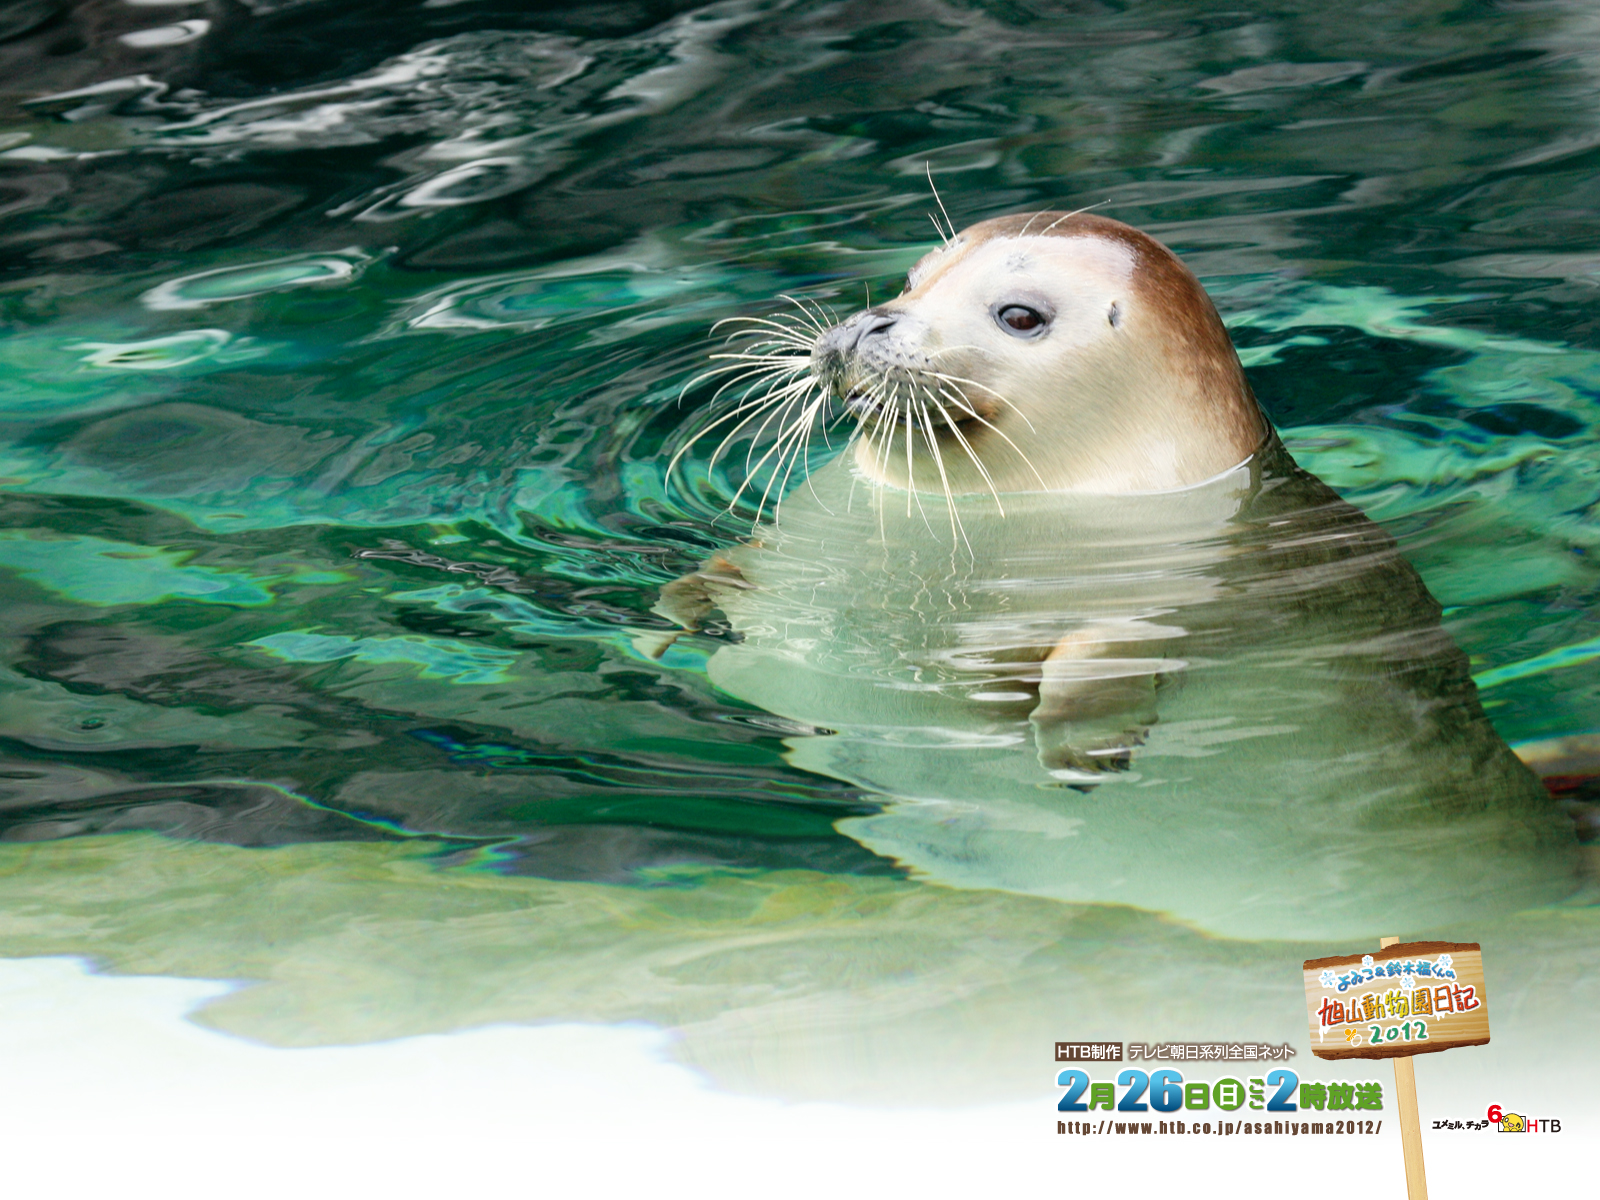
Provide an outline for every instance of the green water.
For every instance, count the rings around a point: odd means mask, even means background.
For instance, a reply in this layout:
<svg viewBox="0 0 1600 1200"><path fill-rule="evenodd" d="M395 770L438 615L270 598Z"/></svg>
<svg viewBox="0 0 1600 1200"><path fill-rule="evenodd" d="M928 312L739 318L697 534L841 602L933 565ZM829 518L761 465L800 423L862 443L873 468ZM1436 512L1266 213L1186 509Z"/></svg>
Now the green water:
<svg viewBox="0 0 1600 1200"><path fill-rule="evenodd" d="M788 1094L883 1095L883 1073L934 1062L948 1091L969 1098L1038 1086L1055 1037L1301 1039L1298 960L1351 947L1217 941L1140 910L936 887L839 832L835 822L877 813L879 797L787 762L784 721L715 690L703 671L718 628L657 663L633 649L659 588L750 527L724 510L740 480L694 451L669 482L665 462L702 422L711 389L680 390L705 364L719 318L773 312L788 293L848 311L891 292L932 240L928 168L956 225L1026 208L1089 206L1150 231L1180 252L1216 298L1263 404L1298 459L1387 527L1443 606L1499 733L1512 743L1600 730L1600 194L1600 19L1583 3L1216 6L1178 3L388 3L10 6L0 25L0 954L86 954L109 970L261 981L207 1007L197 1019L278 1044L354 1041L512 1020L650 1021L682 1032L681 1054L732 1084ZM1482 939L1490 963L1551 958L1550 976L1510 968L1497 984L1528 1028L1556 1034L1600 992L1593 910L1570 906L1508 916L1502 927L1374 930ZM205 12L204 35L151 49L121 37Z"/></svg>

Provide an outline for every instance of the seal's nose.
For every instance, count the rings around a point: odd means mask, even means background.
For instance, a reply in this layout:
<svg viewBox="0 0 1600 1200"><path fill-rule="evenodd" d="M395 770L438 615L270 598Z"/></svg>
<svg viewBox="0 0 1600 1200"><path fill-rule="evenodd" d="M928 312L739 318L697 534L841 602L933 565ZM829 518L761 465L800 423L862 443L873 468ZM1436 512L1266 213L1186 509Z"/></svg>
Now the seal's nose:
<svg viewBox="0 0 1600 1200"><path fill-rule="evenodd" d="M843 358L858 350L862 344L872 338L881 336L894 327L898 319L897 313L868 309L855 315L823 333L817 341L814 353L819 359Z"/></svg>
<svg viewBox="0 0 1600 1200"><path fill-rule="evenodd" d="M860 323L855 341L856 347L870 338L881 336L893 327L898 322L895 314L869 310L861 315L865 319Z"/></svg>

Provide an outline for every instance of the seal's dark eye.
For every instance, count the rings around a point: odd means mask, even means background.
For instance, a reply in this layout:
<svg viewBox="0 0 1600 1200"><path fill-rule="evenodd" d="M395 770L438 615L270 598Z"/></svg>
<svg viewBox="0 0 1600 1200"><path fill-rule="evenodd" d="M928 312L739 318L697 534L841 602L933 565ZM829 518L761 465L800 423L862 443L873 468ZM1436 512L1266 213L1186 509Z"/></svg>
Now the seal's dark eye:
<svg viewBox="0 0 1600 1200"><path fill-rule="evenodd" d="M1008 305L998 310L996 317L1008 329L1017 333L1030 333L1043 327L1046 322L1045 316L1036 310L1022 305Z"/></svg>

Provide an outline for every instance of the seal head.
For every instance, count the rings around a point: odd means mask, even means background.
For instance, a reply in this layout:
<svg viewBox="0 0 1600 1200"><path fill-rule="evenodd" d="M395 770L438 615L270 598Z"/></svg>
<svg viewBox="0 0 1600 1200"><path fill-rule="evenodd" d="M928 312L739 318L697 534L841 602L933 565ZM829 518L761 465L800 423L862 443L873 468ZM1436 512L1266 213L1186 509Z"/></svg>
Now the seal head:
<svg viewBox="0 0 1600 1200"><path fill-rule="evenodd" d="M857 314L819 336L811 355L812 372L863 422L854 465L871 481L893 487L964 492L1072 491L1110 493L1163 491L1189 487L1233 468L1256 452L1270 433L1220 318L1198 281L1169 249L1129 225L1091 214L1042 213L997 218L972 226L917 262L900 297Z"/></svg>

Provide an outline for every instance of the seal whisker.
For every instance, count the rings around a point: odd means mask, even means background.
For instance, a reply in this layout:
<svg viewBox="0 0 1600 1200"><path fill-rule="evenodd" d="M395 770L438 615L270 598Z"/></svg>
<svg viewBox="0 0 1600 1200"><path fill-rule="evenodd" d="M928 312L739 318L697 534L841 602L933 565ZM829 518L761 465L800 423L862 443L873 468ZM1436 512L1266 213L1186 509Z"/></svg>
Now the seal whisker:
<svg viewBox="0 0 1600 1200"><path fill-rule="evenodd" d="M938 393L950 402L960 411L975 420L982 420L981 416L970 400L955 382L946 377L935 375Z"/></svg>
<svg viewBox="0 0 1600 1200"><path fill-rule="evenodd" d="M739 497L775 453L780 453L778 466L782 465L781 451L784 444L784 433L789 427L786 421L780 428L780 433L775 441L752 467L750 461L754 453L755 442L777 412L769 415L753 437L751 449L747 452L745 477L734 493L727 510L731 513ZM762 494L755 516L755 520L758 524L776 478L776 468ZM781 406L780 411L787 410L796 400L792 397Z"/></svg>
<svg viewBox="0 0 1600 1200"><path fill-rule="evenodd" d="M807 307L807 302L810 298L787 293L780 293L779 298L795 306L799 311L797 319L804 321L808 325L814 325L817 319L811 309ZM816 302L812 301L813 307Z"/></svg>
<svg viewBox="0 0 1600 1200"><path fill-rule="evenodd" d="M758 467L776 454L768 481L758 504L755 519L759 523L775 487L777 491L772 520L777 520L777 510L787 485L788 469L792 470L794 458L791 452L798 444L798 431L805 427L800 419L791 420L786 416L776 436L772 448L763 457Z"/></svg>
<svg viewBox="0 0 1600 1200"><path fill-rule="evenodd" d="M757 371L758 367L744 361L728 361L709 367L689 379L680 390L680 399L689 392L703 383L731 373L741 371ZM782 364L760 364L760 365L777 366Z"/></svg>
<svg viewBox="0 0 1600 1200"><path fill-rule="evenodd" d="M782 340L774 335L763 332L757 335L753 330L748 341L729 337L724 347L708 356L711 361L725 361L735 356L754 357L803 362L809 359L814 342L810 340Z"/></svg>
<svg viewBox="0 0 1600 1200"><path fill-rule="evenodd" d="M681 456L713 429L753 408L759 409L779 387L780 383L786 388L794 384L792 377L788 383L783 383L783 373L752 371L746 375L754 375L757 381L750 388L750 392L727 413L720 416L700 430L675 454L669 463L668 474ZM712 404L730 387L738 383L739 379L729 381L716 391L712 399ZM763 395L753 397L749 394L761 387L761 380L772 379ZM680 393L680 404L684 393Z"/></svg>
<svg viewBox="0 0 1600 1200"><path fill-rule="evenodd" d="M804 368L809 365L809 354L776 352L784 347L768 347L761 345L753 345L745 349L722 351L708 356L709 361L718 362L757 362ZM719 371L727 368L712 367L709 371Z"/></svg>
<svg viewBox="0 0 1600 1200"><path fill-rule="evenodd" d="M748 412L718 444L707 460L707 471L712 469L731 441L736 438L741 430L769 407L769 405L749 406L754 410ZM669 461L667 472L668 478L689 450L701 440L707 430L698 435L675 453ZM730 420L741 415L744 409L727 415L723 420Z"/></svg>
<svg viewBox="0 0 1600 1200"><path fill-rule="evenodd" d="M812 346L812 342L783 342L768 338L759 341L733 342L731 338L728 345L708 356L708 360L714 362L749 361L763 361L804 366L809 364Z"/></svg>
<svg viewBox="0 0 1600 1200"><path fill-rule="evenodd" d="M726 336L724 341L727 348L745 351L766 346L782 347L799 351L808 350L815 340L806 329L776 329L762 326L742 329Z"/></svg>
<svg viewBox="0 0 1600 1200"><path fill-rule="evenodd" d="M781 328L788 328L781 323L787 319L792 319L790 314L785 311L779 311L766 316L758 316L747 314L739 314L718 319L710 328L710 332L714 334L718 330L727 325L775 325Z"/></svg>
<svg viewBox="0 0 1600 1200"><path fill-rule="evenodd" d="M770 343L791 346L798 349L809 347L814 339L809 327L799 325L787 326L764 321L745 328L740 328L725 336L724 341L727 346L734 346L743 341L761 338L768 339Z"/></svg>
<svg viewBox="0 0 1600 1200"><path fill-rule="evenodd" d="M713 361L739 363L759 363L787 367L791 366L798 370L809 366L808 357L799 355L742 351L720 353L709 356ZM724 368L710 368L714 371Z"/></svg>
<svg viewBox="0 0 1600 1200"><path fill-rule="evenodd" d="M740 314L719 319L710 327L713 333L725 325L763 325L786 329L790 329L803 320L804 309L801 316L782 309L762 316ZM793 304L798 304L794 297L782 294L779 298Z"/></svg>
<svg viewBox="0 0 1600 1200"><path fill-rule="evenodd" d="M910 432L909 413L905 425L905 451L907 475L907 485L906 516L910 518L912 510L912 499L915 489ZM900 400L900 386L901 380L897 377L894 382L891 398L893 414L893 428L898 429L901 423Z"/></svg>
<svg viewBox="0 0 1600 1200"><path fill-rule="evenodd" d="M929 357L933 358L964 351L971 352L983 357L992 359L997 357L992 349L973 343L957 343L942 346L928 351Z"/></svg>
<svg viewBox="0 0 1600 1200"><path fill-rule="evenodd" d="M781 361L775 362L766 362L759 360L743 360L709 370L695 380L696 385L702 382L709 382L721 376L728 376L719 385L716 399L730 388L755 378L795 378L807 374L807 364Z"/></svg>
<svg viewBox="0 0 1600 1200"><path fill-rule="evenodd" d="M999 428L972 409L963 401L941 389L941 394L944 395L964 411L968 412L972 418L992 431L1014 450L1025 465L1032 471L1044 490L1050 490L1048 485L1036 467L1021 448Z"/></svg>
<svg viewBox="0 0 1600 1200"><path fill-rule="evenodd" d="M791 442L791 451L781 484L778 489L778 499L775 505L774 516L775 521L795 463L805 460L805 470L808 486L810 485L809 462L807 456L811 434L819 408L825 401L825 396L819 396L804 405L800 414L790 427L794 432ZM816 490L812 487L813 497Z"/></svg>
<svg viewBox="0 0 1600 1200"><path fill-rule="evenodd" d="M741 318L727 318L718 322L713 331L723 325L737 322L747 328L740 328L725 336L729 342L742 338L762 336L777 337L791 340L796 345L809 345L811 340L805 335L810 326L809 322L803 323L797 319L789 324L766 318L745 317Z"/></svg>
<svg viewBox="0 0 1600 1200"><path fill-rule="evenodd" d="M842 410L828 423L827 428L831 429L839 424L852 419L852 414L847 410ZM861 434L861 425L858 423L853 426L847 442L855 440Z"/></svg>
<svg viewBox="0 0 1600 1200"><path fill-rule="evenodd" d="M990 393L1001 405L1009 403L999 393L978 383L945 373L936 371L927 372L937 383L941 394L954 401L962 411L975 419L980 415L975 405L962 386L963 383L970 383ZM1018 413L1025 420L1025 415Z"/></svg>
<svg viewBox="0 0 1600 1200"><path fill-rule="evenodd" d="M775 384L786 377L792 380L804 370L803 364L792 367L748 366L738 364L725 368L719 368L705 373L692 383L708 380L728 371L738 372L719 386L709 402L715 404L728 390L748 381L755 380L749 384L749 390L754 391L762 381L771 378Z"/></svg>
<svg viewBox="0 0 1600 1200"><path fill-rule="evenodd" d="M878 470L883 471L887 466L892 451L893 431L893 423L881 421L877 422L879 433L874 450L874 456ZM888 400L884 392L885 381L874 386L869 386L869 393L872 397L877 411L881 412L888 406Z"/></svg>
<svg viewBox="0 0 1600 1200"><path fill-rule="evenodd" d="M714 353L779 353L788 352L801 356L807 355L815 340L804 331L772 330L762 328L752 328L729 335L724 340L724 348Z"/></svg>
<svg viewBox="0 0 1600 1200"><path fill-rule="evenodd" d="M761 338L769 339L798 347L809 346L814 338L810 328L795 321L783 324L765 320L751 322L724 336L724 343L729 346L736 346L742 341Z"/></svg>
<svg viewBox="0 0 1600 1200"><path fill-rule="evenodd" d="M786 325L762 319L746 319L746 326L724 336L724 344L731 347L747 342L756 345L778 345L805 352L814 344L815 336L809 327L797 323ZM754 339L767 339L763 342L755 342Z"/></svg>
<svg viewBox="0 0 1600 1200"><path fill-rule="evenodd" d="M819 301L814 297L804 295L780 294L780 298L787 300L797 306L810 319L824 319L828 317Z"/></svg>
<svg viewBox="0 0 1600 1200"><path fill-rule="evenodd" d="M901 425L900 406L900 389L901 379L897 376L890 380L891 388L885 404L888 419L884 420L880 415L880 422L886 427L886 441L888 449L884 462L885 467L893 456L895 439ZM907 488L907 518L911 516L914 479L910 478L911 466L911 448L908 431L905 445L908 477L911 481Z"/></svg>
<svg viewBox="0 0 1600 1200"><path fill-rule="evenodd" d="M874 429L867 434L869 449L872 453L875 467L879 474L884 472L892 452L893 425L879 420L874 423ZM882 413L887 403L884 393L885 381L880 379L868 383L867 390L873 402L875 412ZM881 499L874 507L877 512L880 540L886 540L885 519L886 499Z"/></svg>
<svg viewBox="0 0 1600 1200"><path fill-rule="evenodd" d="M941 198L934 183L931 171L931 161L925 160L925 168L930 189L949 229L948 237L943 230L939 230L938 222L934 222L944 244L948 245L955 234L955 227Z"/></svg>
<svg viewBox="0 0 1600 1200"><path fill-rule="evenodd" d="M905 439L907 470L907 517L910 517L913 502L927 529L932 534L932 528L915 483L914 470L914 434L916 430L913 409L921 403L917 398L915 381L908 378L906 382L907 390L904 411ZM898 400L898 384L897 380L896 396Z"/></svg>
<svg viewBox="0 0 1600 1200"><path fill-rule="evenodd" d="M906 433L908 510L906 514L909 518L912 499L917 510L931 536L933 530L915 483L913 468L913 446L914 436L917 432L914 409L921 406L913 386L906 399L904 420Z"/></svg>
<svg viewBox="0 0 1600 1200"><path fill-rule="evenodd" d="M815 415L817 404L821 402L820 398L803 407L800 419L782 427L773 446L756 464L755 471L759 471L768 458L775 452L779 452L779 458L758 505L755 519L759 523L768 498L778 480L778 472L784 468L785 457L788 457L788 470L784 470L782 484L778 486L778 498L774 506L775 520L777 506L781 502L796 456L784 450L786 442L791 449L800 444L800 437L808 428ZM784 406L785 410L802 399L797 395ZM746 478L747 485L754 472L750 472Z"/></svg>
<svg viewBox="0 0 1600 1200"><path fill-rule="evenodd" d="M737 342L732 339L722 348L707 356L709 361L720 362L740 360L761 360L806 365L810 359L812 342L787 342L764 336L762 340L753 340Z"/></svg>
<svg viewBox="0 0 1600 1200"><path fill-rule="evenodd" d="M820 428L826 448L831 452L834 448L831 440L830 431L840 420L849 417L848 412L842 412L831 421L825 420L816 423L816 429L812 429L813 433ZM819 412L825 411L830 397L825 388L818 397L818 404Z"/></svg>
<svg viewBox="0 0 1600 1200"><path fill-rule="evenodd" d="M907 471L907 518L911 516L912 506L914 498L917 511L921 512L925 523L932 532L916 489L914 474L913 424L911 407L914 399L914 389L905 402L904 414L906 467ZM901 381L897 379L895 391L896 411L896 423L901 420L899 404L899 385Z"/></svg>
<svg viewBox="0 0 1600 1200"><path fill-rule="evenodd" d="M951 520L953 549L956 535L967 546L968 552L972 554L972 548L956 509L953 495L931 420L925 404L919 401L918 407L920 419L939 473L947 505L947 512Z"/></svg>
<svg viewBox="0 0 1600 1200"><path fill-rule="evenodd" d="M747 331L736 337L730 336L726 341L725 348L710 356L716 358L730 354L758 354L782 357L807 358L815 341L810 338L779 336L766 331Z"/></svg>
<svg viewBox="0 0 1600 1200"><path fill-rule="evenodd" d="M1072 217L1110 203L1109 199L1079 208L1071 212L1066 213L1059 217L1041 231L1041 236L1046 235L1060 223Z"/></svg>
<svg viewBox="0 0 1600 1200"><path fill-rule="evenodd" d="M959 393L962 384L974 386L989 394L998 403L1012 409L1027 426L1031 434L1037 432L1032 423L1024 413L999 392L978 381L937 371L931 371L928 373L944 383L955 385ZM978 416L974 407L969 409L973 416Z"/></svg>
<svg viewBox="0 0 1600 1200"><path fill-rule="evenodd" d="M950 423L947 427L962 447L983 479L988 489L995 500L999 515L1003 518L1005 513L1002 499L993 479L974 448L956 424Z"/></svg>
<svg viewBox="0 0 1600 1200"><path fill-rule="evenodd" d="M809 385L811 380L792 380L779 387L777 380L760 396L743 400L729 412L719 417L698 432L669 459L667 471L669 478L676 465L689 450L714 429L744 414L748 414L721 441L708 460L708 466L713 465L720 454L741 429L767 409L782 402L783 396L798 385Z"/></svg>
<svg viewBox="0 0 1600 1200"><path fill-rule="evenodd" d="M801 450L804 460L804 469L806 485L816 503L831 516L836 514L822 499L816 490L810 466L809 455L811 439L817 427L815 414L825 408L828 397L824 390L811 402L810 411L804 427L804 439ZM827 441L827 426L825 422L822 426L825 441ZM830 441L828 449L832 449Z"/></svg>
<svg viewBox="0 0 1600 1200"><path fill-rule="evenodd" d="M751 445L746 458L746 480L751 476L750 460L765 430L775 417L781 418L778 439L774 444L774 450L782 444L782 433L787 427L787 413L794 403L803 399L811 380L796 380L778 391L767 409L767 414L752 436ZM770 456L771 450L756 465L756 471Z"/></svg>
<svg viewBox="0 0 1600 1200"><path fill-rule="evenodd" d="M801 318L806 325L814 329L819 336L826 331L827 325L823 323L821 307L815 300L811 300L811 305L818 311L814 313L806 307L805 299L782 293L779 297L792 303L800 310Z"/></svg>
<svg viewBox="0 0 1600 1200"><path fill-rule="evenodd" d="M838 314L829 306L813 298L808 298L819 322L818 329L818 336L839 323Z"/></svg>

